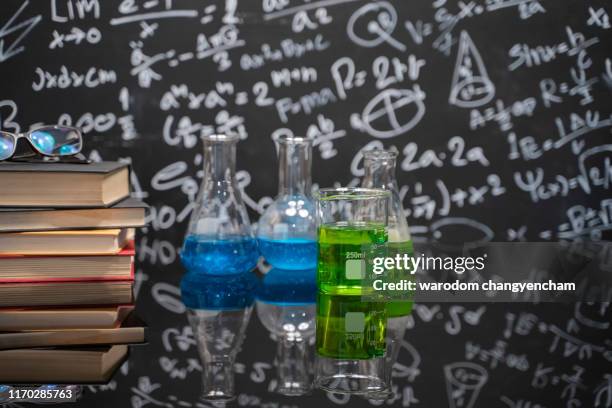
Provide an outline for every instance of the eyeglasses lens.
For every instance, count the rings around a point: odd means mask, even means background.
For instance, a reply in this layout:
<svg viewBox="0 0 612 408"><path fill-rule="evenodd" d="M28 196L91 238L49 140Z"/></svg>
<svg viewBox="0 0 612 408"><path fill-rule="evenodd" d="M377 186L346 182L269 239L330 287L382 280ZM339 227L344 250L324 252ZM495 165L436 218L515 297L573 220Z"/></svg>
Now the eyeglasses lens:
<svg viewBox="0 0 612 408"><path fill-rule="evenodd" d="M82 139L80 133L74 129L63 127L50 127L36 130L29 135L29 139L37 150L41 153L50 156L67 156L76 154L80 152L82 147Z"/></svg>
<svg viewBox="0 0 612 408"><path fill-rule="evenodd" d="M2 132L0 132L0 160L5 160L11 157L14 152L15 148L15 140L13 136Z"/></svg>

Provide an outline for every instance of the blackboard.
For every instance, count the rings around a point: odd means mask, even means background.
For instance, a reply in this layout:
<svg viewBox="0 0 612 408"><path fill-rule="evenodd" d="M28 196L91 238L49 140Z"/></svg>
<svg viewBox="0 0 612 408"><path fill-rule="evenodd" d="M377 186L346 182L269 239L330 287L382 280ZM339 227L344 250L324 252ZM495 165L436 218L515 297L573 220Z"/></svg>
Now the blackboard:
<svg viewBox="0 0 612 408"><path fill-rule="evenodd" d="M177 256L201 177L201 135L224 131L239 133L238 175L253 223L276 193L274 137L290 133L315 139L314 182L321 186L358 184L362 172L360 151L365 147L395 146L399 151L398 181L415 242L596 240L606 238L611 225L612 40L608 1L482 0L467 1L258 0L197 1L3 0L0 10L0 128L17 132L42 123L81 126L86 134L86 154L93 159L131 161L133 194L150 204L149 226L138 235L137 278L138 308L153 330L150 346L134 348L130 361L107 387L87 387L81 406L198 406L199 367L177 288L183 271ZM392 406L449 406L443 367L459 360L484 366L489 376L473 406L502 407L612 407L612 336L608 306L576 305L417 304L398 366L398 398ZM238 406L331 406L344 401L319 393L300 399L283 398L269 391L274 344L253 314L237 370ZM598 328L580 325L585 312L604 321ZM352 398L350 406L370 403ZM175 341L164 345L162 333Z"/></svg>

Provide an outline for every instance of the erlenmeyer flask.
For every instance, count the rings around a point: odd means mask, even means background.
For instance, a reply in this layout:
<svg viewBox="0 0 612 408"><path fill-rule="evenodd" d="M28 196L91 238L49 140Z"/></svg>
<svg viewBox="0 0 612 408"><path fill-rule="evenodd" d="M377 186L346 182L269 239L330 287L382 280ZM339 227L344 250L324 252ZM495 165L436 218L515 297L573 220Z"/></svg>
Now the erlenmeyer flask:
<svg viewBox="0 0 612 408"><path fill-rule="evenodd" d="M187 316L196 338L199 354L203 369L202 378L203 383L201 399L207 401L226 401L235 398L234 379L234 362L245 336L245 332L250 316L258 282L258 278L251 271L242 274L215 276L193 273L186 274L181 281L181 294L182 300L187 309Z"/></svg>
<svg viewBox="0 0 612 408"><path fill-rule="evenodd" d="M402 257L406 255L413 256L414 250L408 225L399 193L398 186L395 176L397 151L393 150L377 150L364 151L364 168L365 172L362 187L367 188L380 188L391 192L391 197L388 220L388 251L387 256L395 258L398 254ZM404 296L403 300L393 300L386 303L387 315L388 315L386 336L387 352L385 357L387 366L388 383L391 384L392 367L396 360L404 335L413 303L410 296ZM386 281L394 281L398 282L404 279L413 279L409 271L388 270L386 274ZM382 393L369 395L368 398L377 399L386 399L392 396L389 389Z"/></svg>
<svg viewBox="0 0 612 408"><path fill-rule="evenodd" d="M181 253L182 262L188 271L211 275L219 275L238 274L248 272L256 266L259 255L256 242L252 234L248 216L235 176L235 172L237 135L210 135L203 138L204 150L203 160L204 164L204 176L200 189L196 205L191 217Z"/></svg>
<svg viewBox="0 0 612 408"><path fill-rule="evenodd" d="M314 216L314 206L311 194L312 141L308 139L299 137L282 137L276 140L279 160L279 192L273 203L266 210L258 222L257 235L260 250L266 261L275 267L287 270L302 270L316 268L317 253L316 240L316 222Z"/></svg>
<svg viewBox="0 0 612 408"><path fill-rule="evenodd" d="M295 396L307 394L312 389L312 376L314 357L315 313L316 277L316 269L290 271L272 268L264 277L257 294L256 310L261 322L269 331L277 343L276 364L278 385L276 390L279 394Z"/></svg>
<svg viewBox="0 0 612 408"><path fill-rule="evenodd" d="M398 185L395 177L397 153L395 150L380 150L376 149L364 152L364 176L361 187L368 188L378 188L390 191L391 197L388 219L388 257L394 257L398 254L412 256L414 252L411 236L398 189ZM387 304L388 318L410 315L412 308L412 302L409 298L402 301L392 301ZM399 276L393 276L393 273L407 275L401 277L410 279L410 271L387 271L389 279L399 279Z"/></svg>

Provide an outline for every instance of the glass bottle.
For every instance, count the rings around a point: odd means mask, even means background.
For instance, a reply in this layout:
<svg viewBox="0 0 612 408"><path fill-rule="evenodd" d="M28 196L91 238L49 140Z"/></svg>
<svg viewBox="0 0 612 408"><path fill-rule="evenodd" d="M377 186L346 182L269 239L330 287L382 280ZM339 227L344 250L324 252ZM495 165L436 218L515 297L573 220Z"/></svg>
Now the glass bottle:
<svg viewBox="0 0 612 408"><path fill-rule="evenodd" d="M275 267L287 270L302 270L315 268L317 256L316 237L316 228L314 214L314 207L311 190L312 140L300 137L284 136L276 140L279 163L279 191L274 201L266 210L259 220L257 230L257 237L260 250L266 261Z"/></svg>
<svg viewBox="0 0 612 408"><path fill-rule="evenodd" d="M236 356L244 340L259 279L250 271L245 273L221 276L189 273L184 276L181 282L181 295L183 303L187 309L187 316L195 336L203 369L201 399L205 401L228 401L235 398L234 377L234 365Z"/></svg>
<svg viewBox="0 0 612 408"><path fill-rule="evenodd" d="M378 188L390 191L391 197L388 220L388 257L402 256L406 255L411 257L414 253L412 240L401 200L395 174L396 170L397 150L380 150L376 149L364 152L364 176L361 187L368 188ZM393 300L386 303L387 315L388 315L386 336L387 350L385 357L387 366L388 383L391 384L392 367L397 358L412 309L413 302L410 295L400 300ZM401 271L391 270L386 272L386 281L399 281L403 279L413 279L409 271ZM386 399L391 397L389 390L382 393L368 395L372 399Z"/></svg>
<svg viewBox="0 0 612 408"><path fill-rule="evenodd" d="M258 316L261 322L269 331L272 337L277 343L277 349L275 362L277 369L277 381L278 385L275 391L283 395L299 396L309 393L312 387L312 375L314 358L315 312L316 278L316 270L294 270L290 271L272 268L264 277L257 294L256 308Z"/></svg>
<svg viewBox="0 0 612 408"><path fill-rule="evenodd" d="M259 255L256 242L252 234L247 211L241 197L241 193L236 180L235 173L237 135L210 135L202 138L204 146L203 162L204 166L204 175L197 200L196 206L191 216L181 253L182 262L189 272L213 275L224 275L244 273L251 270L256 266Z"/></svg>

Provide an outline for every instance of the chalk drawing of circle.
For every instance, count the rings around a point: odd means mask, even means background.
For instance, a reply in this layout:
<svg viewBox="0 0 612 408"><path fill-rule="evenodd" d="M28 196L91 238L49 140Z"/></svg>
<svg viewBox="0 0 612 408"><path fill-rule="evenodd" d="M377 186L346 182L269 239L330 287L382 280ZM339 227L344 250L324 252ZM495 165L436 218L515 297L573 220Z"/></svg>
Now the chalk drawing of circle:
<svg viewBox="0 0 612 408"><path fill-rule="evenodd" d="M495 87L491 81L487 78L476 77L472 78L469 78L459 82L452 89L449 98L450 103L463 108L472 108L481 106L491 101L495 93Z"/></svg>
<svg viewBox="0 0 612 408"><path fill-rule="evenodd" d="M374 137L383 139L395 137L412 129L422 118L425 113L425 106L422 99L418 94L411 90L405 89L386 89L373 98L366 106L362 114L362 118L365 130Z"/></svg>
<svg viewBox="0 0 612 408"><path fill-rule="evenodd" d="M461 247L472 246L479 246L491 241L494 236L493 231L486 225L470 218L458 217L447 217L434 222L430 225L430 230L435 242L439 244L442 244L454 249Z"/></svg>
<svg viewBox="0 0 612 408"><path fill-rule="evenodd" d="M347 24L347 33L350 39L355 43L364 47L374 47L381 44L386 39L378 32L373 32L371 23L376 23L379 28L389 36L394 30L397 23L397 14L395 9L390 3L383 1L384 2L369 3L356 10L350 18Z"/></svg>

